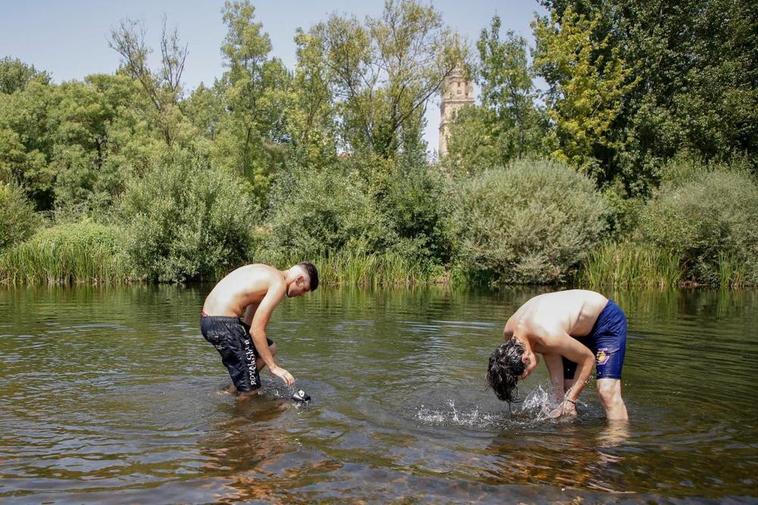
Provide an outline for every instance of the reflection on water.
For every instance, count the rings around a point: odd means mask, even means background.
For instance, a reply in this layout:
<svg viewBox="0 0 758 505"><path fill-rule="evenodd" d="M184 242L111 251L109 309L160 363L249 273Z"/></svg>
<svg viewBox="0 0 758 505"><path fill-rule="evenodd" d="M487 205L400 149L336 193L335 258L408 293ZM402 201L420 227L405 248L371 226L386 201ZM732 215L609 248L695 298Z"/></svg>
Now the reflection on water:
<svg viewBox="0 0 758 505"><path fill-rule="evenodd" d="M581 397L579 418L565 423L543 419L550 402L544 368L522 386L523 402L508 408L485 387L486 361L509 314L539 290L523 288L491 294L430 289L387 291L320 290L311 296L284 302L275 315L269 332L279 345L282 363L314 399L307 407L293 405L288 389L264 375L264 395L246 402L221 392L229 382L214 350L199 336L198 311L207 288L136 287L0 290L0 500L21 503L232 503L391 502L572 503L703 502L754 502L758 494L758 412L754 383L758 360L758 291L682 291L609 293L628 313L630 332L623 382L631 423L607 424L592 386Z"/></svg>

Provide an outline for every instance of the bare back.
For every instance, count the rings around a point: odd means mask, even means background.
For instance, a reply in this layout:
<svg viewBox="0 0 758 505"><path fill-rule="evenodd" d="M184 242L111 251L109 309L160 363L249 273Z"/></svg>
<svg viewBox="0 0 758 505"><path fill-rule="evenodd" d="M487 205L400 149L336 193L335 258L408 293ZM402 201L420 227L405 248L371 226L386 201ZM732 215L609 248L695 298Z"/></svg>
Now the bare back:
<svg viewBox="0 0 758 505"><path fill-rule="evenodd" d="M608 299L599 293L586 290L568 290L558 292L542 294L530 299L513 314L506 324L504 332L507 337L513 334L518 324L528 326L534 333L557 334L563 333L575 337L587 336L591 331L599 315L606 306Z"/></svg>
<svg viewBox="0 0 758 505"><path fill-rule="evenodd" d="M262 264L251 264L236 269L223 278L208 295L203 306L203 312L210 316L225 316L238 317L242 316L246 309L250 307L253 312L272 287L281 288L286 285L285 278L282 272L273 267ZM253 314L245 314L246 318Z"/></svg>

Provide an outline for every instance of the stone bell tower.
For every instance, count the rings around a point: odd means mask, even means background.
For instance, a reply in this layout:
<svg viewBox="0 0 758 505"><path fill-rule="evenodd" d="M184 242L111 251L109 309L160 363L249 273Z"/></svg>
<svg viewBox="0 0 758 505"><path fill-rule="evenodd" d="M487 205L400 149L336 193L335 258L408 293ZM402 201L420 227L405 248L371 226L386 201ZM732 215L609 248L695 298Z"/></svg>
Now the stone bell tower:
<svg viewBox="0 0 758 505"><path fill-rule="evenodd" d="M438 154L440 158L447 154L449 127L454 120L458 110L465 105L474 105L473 85L470 81L466 80L464 70L460 67L456 67L445 80L442 87L440 110L439 145Z"/></svg>

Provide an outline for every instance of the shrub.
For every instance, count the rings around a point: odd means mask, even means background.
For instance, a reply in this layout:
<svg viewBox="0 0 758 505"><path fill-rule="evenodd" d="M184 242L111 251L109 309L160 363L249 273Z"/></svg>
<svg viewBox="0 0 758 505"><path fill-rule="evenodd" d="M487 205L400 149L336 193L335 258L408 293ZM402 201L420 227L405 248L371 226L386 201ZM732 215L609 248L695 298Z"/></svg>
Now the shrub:
<svg viewBox="0 0 758 505"><path fill-rule="evenodd" d="M165 282L180 282L217 276L222 271L248 258L253 224L257 215L251 203L251 197L240 179L232 174L212 169L207 160L198 155L183 151L174 151L157 161L144 178L131 180L128 184L120 204L120 215L128 229L128 251L137 271L150 279Z"/></svg>
<svg viewBox="0 0 758 505"><path fill-rule="evenodd" d="M29 238L41 224L42 219L34 210L33 204L27 199L22 189L15 185L0 182L0 250Z"/></svg>
<svg viewBox="0 0 758 505"><path fill-rule="evenodd" d="M460 204L456 214L456 226L461 239L458 252L458 268L470 281L491 283L552 283L565 281L590 250L598 244L606 228L607 206L602 196L596 192L592 181L560 163L546 160L520 160L504 168L488 171L464 184L460 189Z"/></svg>
<svg viewBox="0 0 758 505"><path fill-rule="evenodd" d="M0 256L0 279L7 283L50 284L91 283L95 284L124 282L128 280L128 271L127 258L122 246L123 230L115 226L108 226L87 221L77 223L60 225L38 231L27 241L10 248Z"/></svg>
<svg viewBox="0 0 758 505"><path fill-rule="evenodd" d="M435 266L447 264L451 258L452 250L449 214L452 209L449 192L442 174L431 169L425 161L401 160L391 165L384 176L375 181L372 192L373 199L390 227L396 242L389 247L391 251L427 270L431 269Z"/></svg>
<svg viewBox="0 0 758 505"><path fill-rule="evenodd" d="M347 170L341 163L318 172L310 172L298 167L278 182L272 197L269 218L270 234L266 245L268 256L287 261L291 258L304 258L327 257L340 250L347 249L358 254L371 253L385 249L397 239L390 224L375 206L367 190L367 184L356 172Z"/></svg>
<svg viewBox="0 0 758 505"><path fill-rule="evenodd" d="M758 284L758 190L758 186L753 178L745 172L718 168L711 171L702 171L688 181L678 185L664 184L640 215L640 239L674 251L682 257L683 266L691 280L711 284L735 281L729 280L734 274L739 277L739 284Z"/></svg>

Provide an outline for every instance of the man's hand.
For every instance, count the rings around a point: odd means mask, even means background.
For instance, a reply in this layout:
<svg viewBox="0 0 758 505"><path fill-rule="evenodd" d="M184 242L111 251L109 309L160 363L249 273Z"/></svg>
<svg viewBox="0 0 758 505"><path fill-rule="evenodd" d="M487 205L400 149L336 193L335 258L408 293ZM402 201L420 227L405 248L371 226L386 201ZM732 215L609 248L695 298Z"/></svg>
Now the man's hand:
<svg viewBox="0 0 758 505"><path fill-rule="evenodd" d="M295 381L294 377L286 370L282 368L277 366L278 367L270 368L270 372L284 381L287 386L291 386Z"/></svg>
<svg viewBox="0 0 758 505"><path fill-rule="evenodd" d="M553 419L565 416L568 417L572 417L577 415L576 407L575 404L567 400L563 400L559 406L548 414L548 418Z"/></svg>

